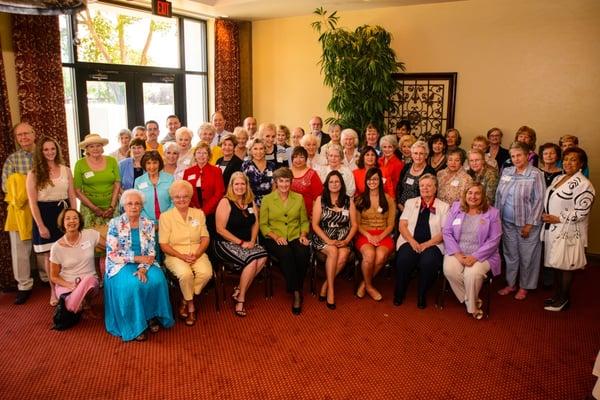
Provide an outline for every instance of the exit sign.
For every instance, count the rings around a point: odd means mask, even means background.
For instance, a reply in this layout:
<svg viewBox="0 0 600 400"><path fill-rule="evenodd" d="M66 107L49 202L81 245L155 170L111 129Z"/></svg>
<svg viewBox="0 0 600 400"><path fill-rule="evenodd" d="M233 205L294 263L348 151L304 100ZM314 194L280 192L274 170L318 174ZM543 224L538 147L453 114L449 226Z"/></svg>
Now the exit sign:
<svg viewBox="0 0 600 400"><path fill-rule="evenodd" d="M169 18L172 17L172 6L171 2L164 0L152 0L152 12L155 16L156 15Z"/></svg>

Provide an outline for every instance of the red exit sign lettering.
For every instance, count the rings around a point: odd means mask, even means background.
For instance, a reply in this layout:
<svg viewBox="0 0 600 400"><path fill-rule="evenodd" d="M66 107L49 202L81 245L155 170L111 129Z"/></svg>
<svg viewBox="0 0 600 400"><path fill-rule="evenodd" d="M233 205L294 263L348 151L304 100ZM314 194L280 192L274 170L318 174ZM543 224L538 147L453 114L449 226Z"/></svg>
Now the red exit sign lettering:
<svg viewBox="0 0 600 400"><path fill-rule="evenodd" d="M169 18L172 17L172 6L171 2L164 0L152 0L152 12L155 16L156 15Z"/></svg>

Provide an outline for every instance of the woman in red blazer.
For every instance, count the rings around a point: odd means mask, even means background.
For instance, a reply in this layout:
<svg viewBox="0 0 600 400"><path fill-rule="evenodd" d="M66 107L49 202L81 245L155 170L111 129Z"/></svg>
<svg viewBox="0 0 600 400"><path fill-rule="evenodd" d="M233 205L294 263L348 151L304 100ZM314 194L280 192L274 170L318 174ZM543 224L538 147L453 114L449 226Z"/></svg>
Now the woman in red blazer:
<svg viewBox="0 0 600 400"><path fill-rule="evenodd" d="M208 229L212 236L215 232L215 214L217 205L223 196L225 191L224 186L221 169L208 163L211 157L211 150L207 143L201 142L193 149L193 153L196 165L184 170L183 179L191 183L194 188L193 195L190 205L196 208L202 209L206 217Z"/></svg>

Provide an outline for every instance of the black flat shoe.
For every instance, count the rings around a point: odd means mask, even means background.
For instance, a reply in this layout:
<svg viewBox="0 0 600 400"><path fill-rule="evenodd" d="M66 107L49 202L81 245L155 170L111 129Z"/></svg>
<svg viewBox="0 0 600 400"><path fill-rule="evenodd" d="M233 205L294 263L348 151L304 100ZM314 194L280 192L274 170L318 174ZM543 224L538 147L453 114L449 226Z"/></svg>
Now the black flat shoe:
<svg viewBox="0 0 600 400"><path fill-rule="evenodd" d="M565 311L570 307L570 303L569 300L558 300L553 303L544 307L544 309L548 311L552 311L556 312Z"/></svg>
<svg viewBox="0 0 600 400"><path fill-rule="evenodd" d="M320 295L318 297L318 301L321 302L325 302L326 300L326 296Z"/></svg>
<svg viewBox="0 0 600 400"><path fill-rule="evenodd" d="M26 302L29 298L32 292L32 290L19 290L16 295L14 302L15 305L21 305L26 303Z"/></svg>
<svg viewBox="0 0 600 400"><path fill-rule="evenodd" d="M420 309L425 309L426 307L426 301L424 297L423 298L419 298L417 303L417 307Z"/></svg>
<svg viewBox="0 0 600 400"><path fill-rule="evenodd" d="M336 305L334 301L334 303L331 303L327 302L326 304L327 308L331 310L335 310L336 309Z"/></svg>
<svg viewBox="0 0 600 400"><path fill-rule="evenodd" d="M402 300L398 299L394 299L393 301L393 305L396 306L401 306L403 302Z"/></svg>
<svg viewBox="0 0 600 400"><path fill-rule="evenodd" d="M302 307L300 306L296 307L292 306L292 314L295 315L300 315L302 310Z"/></svg>

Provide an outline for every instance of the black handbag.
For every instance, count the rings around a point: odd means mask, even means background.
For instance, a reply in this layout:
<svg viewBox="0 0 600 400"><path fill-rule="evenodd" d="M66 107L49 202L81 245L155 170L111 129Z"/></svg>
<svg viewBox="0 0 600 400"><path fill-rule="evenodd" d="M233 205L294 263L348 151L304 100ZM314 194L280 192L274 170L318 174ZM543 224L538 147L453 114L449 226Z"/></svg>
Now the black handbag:
<svg viewBox="0 0 600 400"><path fill-rule="evenodd" d="M52 329L60 331L68 329L77 324L80 320L80 313L75 313L67 309L65 302L66 298L71 292L60 295L53 319L53 325Z"/></svg>

